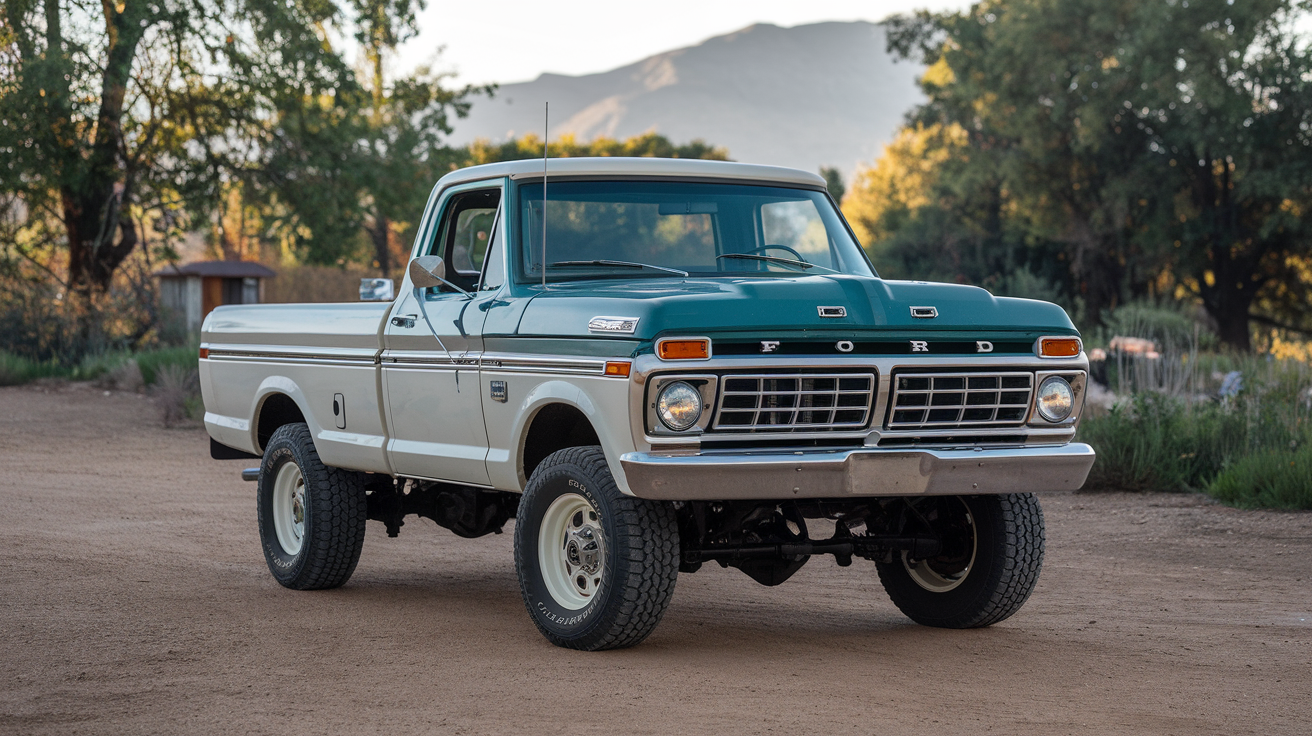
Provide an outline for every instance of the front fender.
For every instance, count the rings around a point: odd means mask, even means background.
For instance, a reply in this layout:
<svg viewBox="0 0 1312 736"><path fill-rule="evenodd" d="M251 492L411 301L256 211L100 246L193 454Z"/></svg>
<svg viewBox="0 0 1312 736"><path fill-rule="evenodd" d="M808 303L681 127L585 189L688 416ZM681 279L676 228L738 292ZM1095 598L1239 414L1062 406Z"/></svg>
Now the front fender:
<svg viewBox="0 0 1312 736"><path fill-rule="evenodd" d="M630 443L627 413L628 381L611 378L575 376L568 379L547 379L532 386L514 406L507 433L511 440L506 448L490 447L488 459L489 476L496 487L522 490L528 481L523 472L525 447L530 427L541 410L550 405L566 405L579 411L591 424L598 437L617 485L623 493L631 495L619 459L622 454L636 450ZM499 422L494 409L488 412L488 437L493 438L500 434L496 426Z"/></svg>

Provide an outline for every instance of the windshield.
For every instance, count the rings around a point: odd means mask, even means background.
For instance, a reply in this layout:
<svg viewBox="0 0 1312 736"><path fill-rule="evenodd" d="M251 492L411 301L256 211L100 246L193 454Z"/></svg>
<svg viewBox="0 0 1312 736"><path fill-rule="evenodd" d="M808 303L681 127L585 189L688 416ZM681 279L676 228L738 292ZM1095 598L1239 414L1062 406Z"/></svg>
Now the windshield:
<svg viewBox="0 0 1312 736"><path fill-rule="evenodd" d="M546 260L547 281L600 278L673 277L774 276L819 275L837 273L873 276L868 264L824 193L808 190L733 184L612 181L608 182L548 181ZM540 281L543 267L542 183L519 186L519 277L526 281Z"/></svg>

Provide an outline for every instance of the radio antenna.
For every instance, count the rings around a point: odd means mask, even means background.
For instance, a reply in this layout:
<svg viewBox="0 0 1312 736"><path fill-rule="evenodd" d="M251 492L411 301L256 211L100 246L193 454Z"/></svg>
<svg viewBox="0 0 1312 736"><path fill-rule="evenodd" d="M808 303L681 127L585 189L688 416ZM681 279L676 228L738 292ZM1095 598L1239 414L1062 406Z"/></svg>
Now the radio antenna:
<svg viewBox="0 0 1312 736"><path fill-rule="evenodd" d="M544 102L544 140L543 173L542 229L542 289L547 289L547 256L546 252L547 234L547 164L549 140L549 102Z"/></svg>

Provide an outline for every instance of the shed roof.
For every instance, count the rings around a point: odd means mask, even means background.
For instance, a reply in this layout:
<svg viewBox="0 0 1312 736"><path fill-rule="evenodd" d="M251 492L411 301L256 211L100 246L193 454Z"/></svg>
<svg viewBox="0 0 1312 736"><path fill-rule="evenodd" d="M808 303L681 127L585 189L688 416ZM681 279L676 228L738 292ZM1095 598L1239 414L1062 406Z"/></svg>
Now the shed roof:
<svg viewBox="0 0 1312 736"><path fill-rule="evenodd" d="M796 169L765 165L694 159L677 159L646 157L573 157L548 159L546 169L549 177L664 176L690 178L703 178L780 183L817 188L825 187L825 180L816 174ZM439 188L469 181L508 176L513 179L541 177L544 165L542 159L527 159L479 165L453 171L442 177L438 183Z"/></svg>
<svg viewBox="0 0 1312 736"><path fill-rule="evenodd" d="M244 261L204 261L190 263L182 266L170 265L152 274L157 277L184 277L188 276L234 278L269 278L277 275L274 271L259 263Z"/></svg>

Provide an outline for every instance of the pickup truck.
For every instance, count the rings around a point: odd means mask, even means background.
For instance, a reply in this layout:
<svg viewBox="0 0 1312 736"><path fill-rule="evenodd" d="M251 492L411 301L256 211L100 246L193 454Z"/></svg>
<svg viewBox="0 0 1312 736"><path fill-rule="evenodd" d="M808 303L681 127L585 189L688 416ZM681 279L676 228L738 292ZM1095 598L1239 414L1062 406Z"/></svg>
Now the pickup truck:
<svg viewBox="0 0 1312 736"><path fill-rule="evenodd" d="M205 420L215 458L262 457L244 476L257 482L257 521L268 568L281 585L300 590L340 587L357 567L368 519L396 535L408 515L425 517L465 538L500 532L512 518L517 576L528 614L550 643L586 651L635 645L655 628L671 600L676 578L712 562L737 569L764 585L782 584L814 555L831 555L840 567L868 560L897 608L922 625L953 628L987 627L1016 613L1034 589L1044 554L1044 523L1036 492L1079 489L1095 458L1090 446L1072 442L1084 400L1088 363L1078 332L1060 306L1000 296L970 286L881 279L817 175L780 167L678 159L577 158L497 163L453 171L435 184L396 297L385 302L229 306L215 309L204 322L200 357Z"/></svg>

